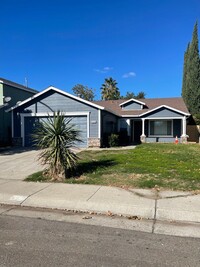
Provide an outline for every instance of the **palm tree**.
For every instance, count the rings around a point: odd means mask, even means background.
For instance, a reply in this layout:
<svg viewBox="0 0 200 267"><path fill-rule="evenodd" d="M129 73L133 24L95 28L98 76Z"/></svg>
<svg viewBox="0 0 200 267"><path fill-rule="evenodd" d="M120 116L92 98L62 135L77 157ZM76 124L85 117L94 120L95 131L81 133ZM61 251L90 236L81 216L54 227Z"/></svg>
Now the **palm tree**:
<svg viewBox="0 0 200 267"><path fill-rule="evenodd" d="M59 110L58 112L54 112L53 117L48 116L47 120L42 120L37 127L35 132L32 136L35 144L38 148L42 149L40 154L39 159L43 164L47 166L47 174L54 180L62 180L70 175L71 171L76 167L78 156L72 152L71 147L75 145L76 142L82 142L79 136L79 131L74 128L74 125L70 124L71 120L66 118Z"/></svg>
<svg viewBox="0 0 200 267"><path fill-rule="evenodd" d="M120 98L120 94L119 89L117 86L117 83L115 79L114 81L114 79L110 77L111 78L106 78L104 84L102 84L101 90L102 100L115 100Z"/></svg>

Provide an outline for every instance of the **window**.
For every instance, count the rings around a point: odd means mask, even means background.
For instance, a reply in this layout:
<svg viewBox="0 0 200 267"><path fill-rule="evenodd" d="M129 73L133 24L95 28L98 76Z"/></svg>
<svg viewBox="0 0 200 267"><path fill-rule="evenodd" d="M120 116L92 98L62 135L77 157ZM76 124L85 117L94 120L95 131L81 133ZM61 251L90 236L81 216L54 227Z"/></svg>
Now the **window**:
<svg viewBox="0 0 200 267"><path fill-rule="evenodd" d="M149 124L150 126L150 135L153 136L172 136L172 120L151 120Z"/></svg>

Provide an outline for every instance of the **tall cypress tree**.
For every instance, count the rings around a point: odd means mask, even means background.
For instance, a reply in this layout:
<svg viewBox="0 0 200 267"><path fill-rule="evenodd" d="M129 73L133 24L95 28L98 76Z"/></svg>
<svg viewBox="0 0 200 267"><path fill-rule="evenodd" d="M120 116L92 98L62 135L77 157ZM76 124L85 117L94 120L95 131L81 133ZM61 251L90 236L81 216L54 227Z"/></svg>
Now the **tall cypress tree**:
<svg viewBox="0 0 200 267"><path fill-rule="evenodd" d="M187 50L185 51L184 58L183 76L182 85L182 96L187 106L188 103L187 102L187 96L188 92L187 87L188 89L187 85L188 69L188 56L190 44L190 42L187 47Z"/></svg>
<svg viewBox="0 0 200 267"><path fill-rule="evenodd" d="M184 57L184 65L183 80L182 95L187 105L189 110L193 115L198 114L200 113L200 60L198 42L198 26L196 21L194 28L192 39L192 42L189 44Z"/></svg>

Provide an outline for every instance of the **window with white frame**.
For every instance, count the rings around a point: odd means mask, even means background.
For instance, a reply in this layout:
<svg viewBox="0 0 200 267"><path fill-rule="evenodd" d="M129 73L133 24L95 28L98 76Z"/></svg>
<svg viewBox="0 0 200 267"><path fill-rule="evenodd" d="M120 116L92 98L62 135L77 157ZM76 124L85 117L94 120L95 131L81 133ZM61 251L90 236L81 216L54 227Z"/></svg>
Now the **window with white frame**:
<svg viewBox="0 0 200 267"><path fill-rule="evenodd" d="M172 124L172 120L151 120L149 121L150 131L150 135L153 136L172 136L172 128L173 128Z"/></svg>

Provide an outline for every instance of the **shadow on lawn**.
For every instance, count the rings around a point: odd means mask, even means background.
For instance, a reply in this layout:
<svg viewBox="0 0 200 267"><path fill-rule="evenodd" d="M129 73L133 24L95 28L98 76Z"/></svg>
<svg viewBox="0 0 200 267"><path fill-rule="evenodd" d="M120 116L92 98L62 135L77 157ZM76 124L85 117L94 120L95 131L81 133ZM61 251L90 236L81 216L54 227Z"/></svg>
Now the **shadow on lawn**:
<svg viewBox="0 0 200 267"><path fill-rule="evenodd" d="M94 161L79 163L73 176L80 176L84 174L96 172L94 171L100 171L109 167L116 165L116 162L112 160L97 160L99 161Z"/></svg>

